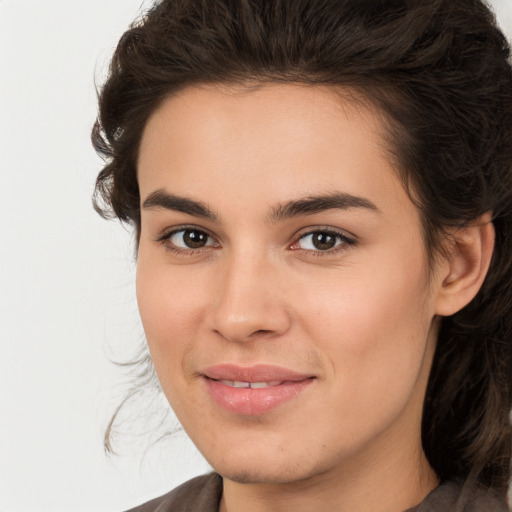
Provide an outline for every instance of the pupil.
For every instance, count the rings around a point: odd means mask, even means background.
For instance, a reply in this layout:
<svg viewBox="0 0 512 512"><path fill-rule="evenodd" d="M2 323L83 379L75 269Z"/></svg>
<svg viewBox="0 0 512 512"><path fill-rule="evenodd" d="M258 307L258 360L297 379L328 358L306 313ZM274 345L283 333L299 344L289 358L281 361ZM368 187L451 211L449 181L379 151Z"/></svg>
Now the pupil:
<svg viewBox="0 0 512 512"><path fill-rule="evenodd" d="M319 233L315 233L313 236L313 244L317 249L322 250L326 250L330 249L334 247L336 242L336 237L328 233L323 232Z"/></svg>
<svg viewBox="0 0 512 512"><path fill-rule="evenodd" d="M199 231L195 230L186 230L183 236L185 245L186 245L190 248L200 248L205 246L207 241L208 235Z"/></svg>

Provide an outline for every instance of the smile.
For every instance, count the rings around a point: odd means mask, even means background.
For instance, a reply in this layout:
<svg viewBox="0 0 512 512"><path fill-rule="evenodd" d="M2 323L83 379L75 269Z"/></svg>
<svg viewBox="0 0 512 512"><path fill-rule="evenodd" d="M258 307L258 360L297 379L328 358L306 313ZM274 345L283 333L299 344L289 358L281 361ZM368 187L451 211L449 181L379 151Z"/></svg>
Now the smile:
<svg viewBox="0 0 512 512"><path fill-rule="evenodd" d="M256 365L247 367L229 364L224 364L211 367L202 372L207 394L216 406L220 406L225 411L232 414L247 416L259 416L274 410L292 400L297 400L310 385L317 380L315 376L300 373L273 365Z"/></svg>
<svg viewBox="0 0 512 512"><path fill-rule="evenodd" d="M274 387L282 384L282 381L257 382L236 381L226 380L220 380L218 381L230 387L239 388L243 388L260 389L270 387Z"/></svg>

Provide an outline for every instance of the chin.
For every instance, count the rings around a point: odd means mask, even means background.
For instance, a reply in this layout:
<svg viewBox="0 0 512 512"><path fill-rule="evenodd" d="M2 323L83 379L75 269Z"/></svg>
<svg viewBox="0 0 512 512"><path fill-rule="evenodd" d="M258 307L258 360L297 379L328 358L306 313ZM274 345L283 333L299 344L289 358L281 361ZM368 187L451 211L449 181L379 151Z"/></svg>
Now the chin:
<svg viewBox="0 0 512 512"><path fill-rule="evenodd" d="M307 465L297 460L278 463L280 461L259 458L256 462L244 461L225 461L221 464L212 466L222 477L237 483L244 484L277 485L284 485L296 482L306 481L315 475L322 472L320 468L316 468L309 464Z"/></svg>
<svg viewBox="0 0 512 512"><path fill-rule="evenodd" d="M274 471L256 470L252 470L238 470L219 472L220 475L224 478L240 484L280 485L288 484L302 479L304 478L293 478L293 475L286 473L286 478L283 473L279 475Z"/></svg>
<svg viewBox="0 0 512 512"><path fill-rule="evenodd" d="M243 472L243 471L227 472L220 473L223 478L227 479L240 484L276 484L281 482L268 478L269 477L258 472L250 471Z"/></svg>

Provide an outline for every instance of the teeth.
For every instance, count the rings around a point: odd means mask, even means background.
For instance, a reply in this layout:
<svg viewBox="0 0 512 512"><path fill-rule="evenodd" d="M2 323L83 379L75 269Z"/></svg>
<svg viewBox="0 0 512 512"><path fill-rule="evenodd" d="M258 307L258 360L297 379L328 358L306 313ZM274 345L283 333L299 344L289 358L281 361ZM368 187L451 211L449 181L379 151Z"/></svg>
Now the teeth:
<svg viewBox="0 0 512 512"><path fill-rule="evenodd" d="M259 389L260 388L272 387L281 384L281 382L279 381L270 381L268 382L256 382L250 383L250 387L253 388Z"/></svg>
<svg viewBox="0 0 512 512"><path fill-rule="evenodd" d="M258 389L280 385L283 382L279 381L259 382L255 382L233 381L220 379L219 382L220 382L231 387L238 388L247 388Z"/></svg>
<svg viewBox="0 0 512 512"><path fill-rule="evenodd" d="M233 381L233 387L238 388L251 388L250 383L241 381Z"/></svg>

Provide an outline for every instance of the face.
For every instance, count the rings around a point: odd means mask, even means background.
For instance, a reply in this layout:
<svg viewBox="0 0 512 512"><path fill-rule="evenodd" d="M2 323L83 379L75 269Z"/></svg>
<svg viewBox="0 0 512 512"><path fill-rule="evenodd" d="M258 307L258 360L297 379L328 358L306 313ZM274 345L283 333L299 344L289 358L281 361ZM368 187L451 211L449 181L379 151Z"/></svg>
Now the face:
<svg viewBox="0 0 512 512"><path fill-rule="evenodd" d="M214 468L228 479L247 482L289 482L366 467L396 452L406 457L419 448L421 411L435 342L435 287L424 248L419 214L397 178L383 145L384 127L371 111L326 88L280 83L251 89L234 86L199 86L186 89L163 103L148 121L140 147L138 174L141 197L141 231L137 273L137 297L149 347L162 388L185 430Z"/></svg>

